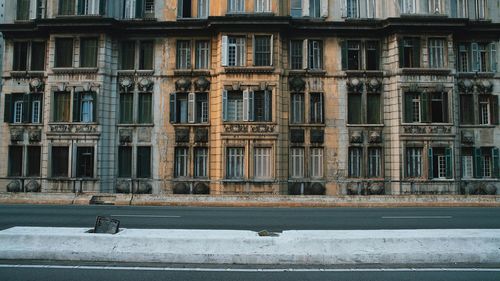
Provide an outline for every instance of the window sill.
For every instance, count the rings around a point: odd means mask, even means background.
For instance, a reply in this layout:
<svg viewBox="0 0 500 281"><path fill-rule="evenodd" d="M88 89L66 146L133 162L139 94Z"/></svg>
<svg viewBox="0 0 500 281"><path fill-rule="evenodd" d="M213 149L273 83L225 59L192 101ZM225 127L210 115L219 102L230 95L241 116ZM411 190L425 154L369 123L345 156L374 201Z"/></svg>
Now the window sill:
<svg viewBox="0 0 500 281"><path fill-rule="evenodd" d="M478 78L492 78L495 76L495 72L458 72L457 76L460 78L469 78L473 79Z"/></svg>
<svg viewBox="0 0 500 281"><path fill-rule="evenodd" d="M451 73L451 69L443 68L407 68L403 67L402 69L401 67L401 74L406 75L442 75L440 76L448 75Z"/></svg>
<svg viewBox="0 0 500 281"><path fill-rule="evenodd" d="M310 69L292 70L292 69L288 71L290 75L304 75L309 74L315 76L322 76L326 75L326 71L322 69Z"/></svg>
<svg viewBox="0 0 500 281"><path fill-rule="evenodd" d="M45 73L45 71L43 70L35 70L37 71L30 70L25 70L23 71L19 70L14 70L10 72L10 75L13 77L43 77Z"/></svg>
<svg viewBox="0 0 500 281"><path fill-rule="evenodd" d="M224 66L225 72L226 73L267 73L269 74L274 72L275 68L272 66L262 66L264 67L251 66L245 67L247 66Z"/></svg>
<svg viewBox="0 0 500 281"><path fill-rule="evenodd" d="M174 71L174 75L179 76L210 76L210 70L208 69L175 69Z"/></svg>
<svg viewBox="0 0 500 281"><path fill-rule="evenodd" d="M324 124L315 124L305 123L303 124L289 124L289 127L326 127L326 125Z"/></svg>
<svg viewBox="0 0 500 281"><path fill-rule="evenodd" d="M452 123L434 123L430 122L428 123L424 123L418 122L420 123L401 123L401 125L406 126L454 126L454 124Z"/></svg>
<svg viewBox="0 0 500 281"><path fill-rule="evenodd" d="M51 70L55 74L94 74L98 72L98 68L96 67L83 67L79 68L71 67L55 67Z"/></svg>
<svg viewBox="0 0 500 281"><path fill-rule="evenodd" d="M120 127L154 127L154 123L143 123L145 124L141 123L142 124L136 123L132 123L134 124L118 124L115 126Z"/></svg>
<svg viewBox="0 0 500 281"><path fill-rule="evenodd" d="M177 127L183 127L187 126L198 127L209 127L210 125L210 123L170 123L172 126Z"/></svg>
<svg viewBox="0 0 500 281"><path fill-rule="evenodd" d="M140 76L143 75L152 75L154 74L154 70L153 69L149 70L140 70L133 69L129 70L117 70L117 73L120 75L134 75L136 74Z"/></svg>
<svg viewBox="0 0 500 281"><path fill-rule="evenodd" d="M344 70L344 71L347 76L364 77L364 76L369 77L382 77L383 75L383 71L381 70Z"/></svg>
<svg viewBox="0 0 500 281"><path fill-rule="evenodd" d="M481 181L496 182L500 180L496 178L460 178L460 181L470 181L474 182Z"/></svg>
<svg viewBox="0 0 500 281"><path fill-rule="evenodd" d="M383 127L386 125L382 124L346 124L347 127Z"/></svg>
<svg viewBox="0 0 500 281"><path fill-rule="evenodd" d="M459 128L464 128L481 129L486 129L493 128L493 129L497 127L497 125L493 125L489 124L488 125L476 124L466 124L468 125L462 124L464 125L459 125Z"/></svg>
<svg viewBox="0 0 500 281"><path fill-rule="evenodd" d="M21 127L28 126L32 127L35 126L39 126L41 127L45 124L41 123L8 123L9 126L16 127Z"/></svg>

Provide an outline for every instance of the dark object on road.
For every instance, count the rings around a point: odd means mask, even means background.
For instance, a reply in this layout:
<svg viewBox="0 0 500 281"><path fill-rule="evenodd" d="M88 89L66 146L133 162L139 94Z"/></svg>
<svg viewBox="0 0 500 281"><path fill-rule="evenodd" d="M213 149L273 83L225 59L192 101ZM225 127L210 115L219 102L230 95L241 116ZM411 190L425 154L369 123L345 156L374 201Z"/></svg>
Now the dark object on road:
<svg viewBox="0 0 500 281"><path fill-rule="evenodd" d="M119 220L108 217L97 216L93 234L94 233L98 233L115 234L119 232L119 226L120 222Z"/></svg>
<svg viewBox="0 0 500 281"><path fill-rule="evenodd" d="M262 230L258 232L258 235L262 237L271 236L278 236L280 235L274 232L270 232L266 230Z"/></svg>

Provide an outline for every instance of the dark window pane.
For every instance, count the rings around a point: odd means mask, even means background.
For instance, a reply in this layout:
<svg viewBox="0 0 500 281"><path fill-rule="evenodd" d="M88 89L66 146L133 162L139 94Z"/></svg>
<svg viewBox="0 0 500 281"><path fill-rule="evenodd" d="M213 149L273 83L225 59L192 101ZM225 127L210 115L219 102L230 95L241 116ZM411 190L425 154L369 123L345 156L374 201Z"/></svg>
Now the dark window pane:
<svg viewBox="0 0 500 281"><path fill-rule="evenodd" d="M78 147L77 150L77 154L76 173L76 177L91 178L93 178L94 170L94 148L92 147Z"/></svg>
<svg viewBox="0 0 500 281"><path fill-rule="evenodd" d="M271 64L271 37L269 36L255 36L255 41L254 39L255 44L254 49L254 57L255 59L254 64L257 66L270 66Z"/></svg>
<svg viewBox="0 0 500 281"><path fill-rule="evenodd" d="M348 95L348 123L351 124L361 124L362 122L361 106L362 96L360 93L351 93L349 94Z"/></svg>
<svg viewBox="0 0 500 281"><path fill-rule="evenodd" d="M195 109L196 115L196 123L207 123L209 114L208 109L208 104L207 93L199 93L197 94L196 95L196 111Z"/></svg>
<svg viewBox="0 0 500 281"><path fill-rule="evenodd" d="M28 150L27 151L28 155L27 159L28 163L27 168L27 176L31 177L40 176L41 151L41 147L39 146L28 146Z"/></svg>
<svg viewBox="0 0 500 281"><path fill-rule="evenodd" d="M150 93L140 93L139 96L139 123L152 123L152 94Z"/></svg>
<svg viewBox="0 0 500 281"><path fill-rule="evenodd" d="M431 108L432 112L431 111L432 122L440 123L447 122L448 120L447 98L447 94L445 93L433 93L432 96L431 104Z"/></svg>
<svg viewBox="0 0 500 281"><path fill-rule="evenodd" d="M14 45L13 69L13 70L18 71L23 71L27 70L27 58L28 42L15 42Z"/></svg>
<svg viewBox="0 0 500 281"><path fill-rule="evenodd" d="M30 0L17 0L17 20L29 20Z"/></svg>
<svg viewBox="0 0 500 281"><path fill-rule="evenodd" d="M379 43L376 41L368 41L366 47L366 69L369 70L378 70L379 68L379 50L378 52L379 47Z"/></svg>
<svg viewBox="0 0 500 281"><path fill-rule="evenodd" d="M57 38L55 44L55 49L56 54L55 61L55 67L72 67L73 65L73 39L71 38Z"/></svg>
<svg viewBox="0 0 500 281"><path fill-rule="evenodd" d="M83 38L81 39L80 50L80 67L96 67L97 65L98 42L97 38Z"/></svg>
<svg viewBox="0 0 500 281"><path fill-rule="evenodd" d="M348 47L347 60L348 58L348 69L351 70L359 70L360 68L360 58L361 60L360 53L360 42L358 41L348 41L347 45Z"/></svg>
<svg viewBox="0 0 500 281"><path fill-rule="evenodd" d="M53 106L54 114L53 118L54 122L69 122L70 120L70 92L54 92L54 102Z"/></svg>
<svg viewBox="0 0 500 281"><path fill-rule="evenodd" d="M119 147L118 156L118 165L119 163L118 172L118 176L121 177L131 177L132 175L132 147L125 146L121 146Z"/></svg>
<svg viewBox="0 0 500 281"><path fill-rule="evenodd" d="M380 118L381 112L381 102L380 104L381 99L380 94L368 94L367 99L367 123L370 124L378 124L382 123Z"/></svg>
<svg viewBox="0 0 500 281"><path fill-rule="evenodd" d="M127 70L134 69L135 67L135 42L133 41L125 41L121 43L120 64L120 69Z"/></svg>
<svg viewBox="0 0 500 281"><path fill-rule="evenodd" d="M295 40L291 42L290 49L290 59L291 69L302 69L303 67L303 41Z"/></svg>
<svg viewBox="0 0 500 281"><path fill-rule="evenodd" d="M52 177L68 177L68 154L69 150L68 147L59 147L56 146L52 147L51 159L52 165L51 164L52 170Z"/></svg>
<svg viewBox="0 0 500 281"><path fill-rule="evenodd" d="M41 71L45 70L45 63L46 47L46 43L44 42L32 42L31 53L31 70Z"/></svg>
<svg viewBox="0 0 500 281"><path fill-rule="evenodd" d="M140 54L139 69L149 69L147 70L153 69L153 42L151 41L145 41L140 43Z"/></svg>
<svg viewBox="0 0 500 281"><path fill-rule="evenodd" d="M150 178L151 176L151 147L143 147L139 146L141 147L137 147L137 178Z"/></svg>
<svg viewBox="0 0 500 281"><path fill-rule="evenodd" d="M272 103L271 98L272 100L271 92L269 91L256 91L254 94L254 121L261 122L268 122L272 120Z"/></svg>
<svg viewBox="0 0 500 281"><path fill-rule="evenodd" d="M323 97L322 93L311 93L310 96L310 123L313 124L319 124L323 123Z"/></svg>
<svg viewBox="0 0 500 281"><path fill-rule="evenodd" d="M75 13L75 0L59 0L59 15L74 15Z"/></svg>
<svg viewBox="0 0 500 281"><path fill-rule="evenodd" d="M8 175L11 176L22 176L23 158L23 147L21 146L9 146L9 171Z"/></svg>
<svg viewBox="0 0 500 281"><path fill-rule="evenodd" d="M127 124L129 124L133 123L133 93L123 93L121 94L120 95L120 123Z"/></svg>

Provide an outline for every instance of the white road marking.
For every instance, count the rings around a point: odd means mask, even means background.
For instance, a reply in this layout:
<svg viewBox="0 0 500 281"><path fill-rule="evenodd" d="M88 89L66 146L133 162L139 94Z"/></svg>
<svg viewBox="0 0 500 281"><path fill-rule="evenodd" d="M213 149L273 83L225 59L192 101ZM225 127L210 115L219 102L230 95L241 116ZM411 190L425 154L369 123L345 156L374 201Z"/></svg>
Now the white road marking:
<svg viewBox="0 0 500 281"><path fill-rule="evenodd" d="M500 272L500 268L350 268L342 269L320 268L278 268L274 269L262 268L253 269L237 268L185 268L163 267L135 267L113 266L75 266L53 265L18 265L0 264L0 268L12 268L35 269L64 269L87 270L118 270L141 271L183 271L206 272L439 272L443 271L450 272Z"/></svg>
<svg viewBox="0 0 500 281"><path fill-rule="evenodd" d="M383 216L382 219L449 219L454 218L451 216Z"/></svg>
<svg viewBox="0 0 500 281"><path fill-rule="evenodd" d="M182 216L173 216L155 215L111 215L111 217L133 217L150 218L179 218Z"/></svg>

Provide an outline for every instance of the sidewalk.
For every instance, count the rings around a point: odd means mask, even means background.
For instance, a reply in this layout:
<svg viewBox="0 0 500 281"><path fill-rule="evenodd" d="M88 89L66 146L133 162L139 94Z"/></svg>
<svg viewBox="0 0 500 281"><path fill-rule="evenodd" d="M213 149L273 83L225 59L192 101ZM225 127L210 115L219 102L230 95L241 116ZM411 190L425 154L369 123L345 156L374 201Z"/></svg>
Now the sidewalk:
<svg viewBox="0 0 500 281"><path fill-rule="evenodd" d="M298 196L276 195L175 195L168 194L158 195L104 194L46 193L0 193L0 204L39 204L74 205L104 204L115 205L158 206L240 207L500 207L500 195L491 196L455 195L393 195L371 196Z"/></svg>

